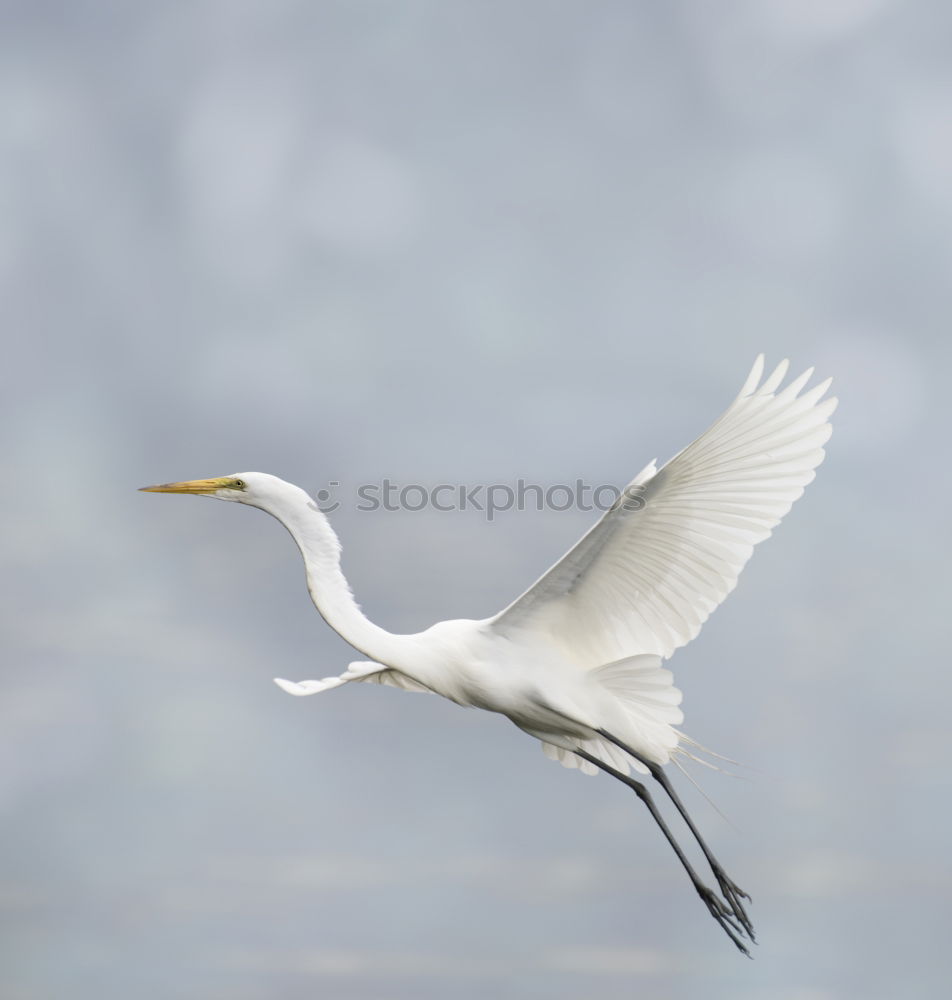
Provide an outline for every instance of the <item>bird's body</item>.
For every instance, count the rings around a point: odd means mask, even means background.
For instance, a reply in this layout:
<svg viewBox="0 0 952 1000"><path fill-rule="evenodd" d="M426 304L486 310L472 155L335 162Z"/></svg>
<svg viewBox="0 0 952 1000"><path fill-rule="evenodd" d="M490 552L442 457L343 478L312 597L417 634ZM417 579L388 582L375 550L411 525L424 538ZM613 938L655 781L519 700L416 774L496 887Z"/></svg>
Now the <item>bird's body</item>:
<svg viewBox="0 0 952 1000"><path fill-rule="evenodd" d="M413 682L464 707L474 707L504 715L525 731L550 737L591 738L596 728L612 726L636 745L642 741L632 727L620 725L623 715L616 697L591 674L570 663L558 649L529 635L521 643L496 635L490 621L456 620L441 622L418 634L402 637L407 644L387 657L386 666L402 676L395 683Z"/></svg>
<svg viewBox="0 0 952 1000"><path fill-rule="evenodd" d="M811 371L778 392L787 368L785 361L762 383L763 363L760 357L735 402L709 430L659 471L651 462L589 533L516 601L491 619L443 621L420 633L396 636L371 623L361 612L340 569L340 544L325 516L305 491L268 474L252 473L145 488L150 491L207 495L257 506L276 517L289 531L304 557L309 593L324 619L368 660L351 664L344 673L317 681L276 681L289 694L310 695L353 681L377 682L440 695L460 705L500 713L541 741L548 755L590 773L604 770L630 785L647 804L711 912L742 951L742 937L753 933L738 890L713 858L667 780L662 767L684 750L679 692L661 660L695 636L708 615L732 589L755 544L768 535L814 475L831 428L827 420L837 401L822 399L829 382L801 394ZM629 777L629 767L658 780L692 830L715 874L721 897L701 883L641 783Z"/></svg>

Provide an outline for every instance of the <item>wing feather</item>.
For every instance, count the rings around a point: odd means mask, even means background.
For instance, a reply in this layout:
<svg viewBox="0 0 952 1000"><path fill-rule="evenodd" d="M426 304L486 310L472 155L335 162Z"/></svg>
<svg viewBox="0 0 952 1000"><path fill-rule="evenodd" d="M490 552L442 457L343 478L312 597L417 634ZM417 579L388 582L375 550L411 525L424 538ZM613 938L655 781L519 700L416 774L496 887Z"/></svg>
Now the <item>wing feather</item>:
<svg viewBox="0 0 952 1000"><path fill-rule="evenodd" d="M319 680L306 680L294 682L281 678L274 678L276 684L287 693L296 696L308 696L330 690L350 682L368 682L395 687L405 690L432 693L431 689L401 672L374 661L360 661L349 664L344 674Z"/></svg>
<svg viewBox="0 0 952 1000"><path fill-rule="evenodd" d="M803 392L814 372L811 368L781 388L789 364L784 360L764 379L764 358L758 356L741 390L726 412L702 435L658 471L653 461L630 483L625 495L568 553L515 602L490 621L501 635L532 629L546 633L586 670L643 653L666 657L696 636L707 617L730 593L755 544L767 538L810 481L823 458L836 398L824 398L831 384L829 379Z"/></svg>

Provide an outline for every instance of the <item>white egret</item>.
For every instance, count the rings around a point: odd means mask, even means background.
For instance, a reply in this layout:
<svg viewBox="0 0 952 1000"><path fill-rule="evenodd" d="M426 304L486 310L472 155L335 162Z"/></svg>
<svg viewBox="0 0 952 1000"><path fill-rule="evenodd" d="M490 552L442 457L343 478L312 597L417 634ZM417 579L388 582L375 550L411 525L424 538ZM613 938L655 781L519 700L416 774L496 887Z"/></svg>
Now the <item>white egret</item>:
<svg viewBox="0 0 952 1000"><path fill-rule="evenodd" d="M373 624L361 612L339 567L340 543L323 513L305 491L273 476L257 472L146 487L149 492L192 494L239 502L267 511L287 528L303 555L310 597L328 624L367 658L335 677L297 682L275 679L291 695L310 695L358 680L439 694L459 704L498 712L541 741L547 755L589 773L606 772L631 787L649 809L712 915L742 952L754 933L743 902L750 898L728 877L703 840L667 778L663 765L691 752L692 742L676 728L682 721L681 694L661 662L692 638L733 587L755 544L766 538L813 478L823 455L836 398L824 399L830 379L804 393L812 369L780 389L788 367L785 360L764 380L763 356L759 356L734 403L705 433L658 470L653 460L589 532L517 600L491 619L443 621L418 634L394 635ZM702 882L661 816L646 786L629 775L629 768L656 779L684 819L712 871L721 895Z"/></svg>

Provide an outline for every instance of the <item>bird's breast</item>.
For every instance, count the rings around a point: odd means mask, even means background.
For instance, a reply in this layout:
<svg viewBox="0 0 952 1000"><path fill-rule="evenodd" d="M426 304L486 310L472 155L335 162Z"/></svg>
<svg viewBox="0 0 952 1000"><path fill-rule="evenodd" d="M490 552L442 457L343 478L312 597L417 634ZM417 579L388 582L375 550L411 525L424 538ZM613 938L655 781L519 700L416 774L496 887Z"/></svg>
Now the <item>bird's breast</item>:
<svg viewBox="0 0 952 1000"><path fill-rule="evenodd" d="M455 621L441 623L415 637L415 644L407 647L407 662L395 666L436 693L462 706L473 707L505 715L523 729L588 736L599 715L594 697L596 692L586 672L561 659L556 650L513 641L486 628L483 622Z"/></svg>

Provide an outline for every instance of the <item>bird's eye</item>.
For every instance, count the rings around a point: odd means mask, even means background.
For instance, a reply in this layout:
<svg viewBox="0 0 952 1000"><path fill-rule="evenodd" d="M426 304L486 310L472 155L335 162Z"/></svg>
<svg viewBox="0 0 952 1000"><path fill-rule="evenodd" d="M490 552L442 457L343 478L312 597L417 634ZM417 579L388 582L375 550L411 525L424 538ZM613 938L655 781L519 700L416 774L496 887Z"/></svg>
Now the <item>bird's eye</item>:
<svg viewBox="0 0 952 1000"><path fill-rule="evenodd" d="M233 482L233 487L242 490L246 489L246 484L243 480L239 479L235 479Z"/></svg>

